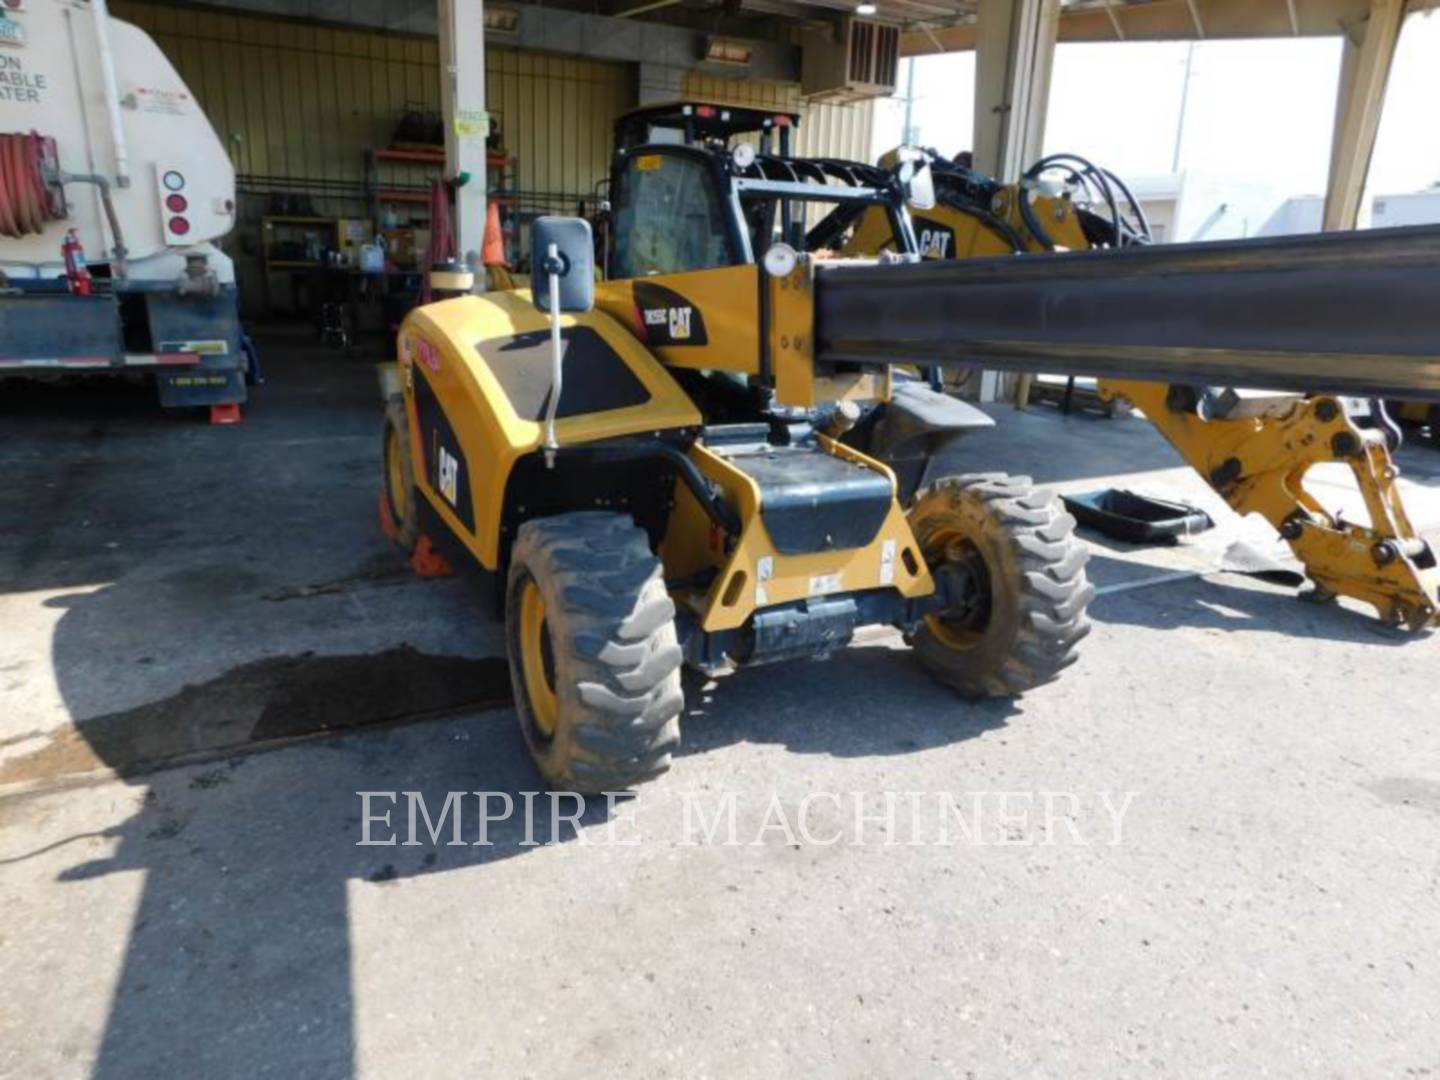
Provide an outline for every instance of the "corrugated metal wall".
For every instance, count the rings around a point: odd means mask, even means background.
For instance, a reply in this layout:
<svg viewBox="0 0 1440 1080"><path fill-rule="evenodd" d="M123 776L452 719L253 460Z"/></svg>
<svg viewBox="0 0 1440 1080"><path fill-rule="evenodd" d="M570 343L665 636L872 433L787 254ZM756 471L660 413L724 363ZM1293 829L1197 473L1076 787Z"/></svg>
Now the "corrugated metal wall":
<svg viewBox="0 0 1440 1080"><path fill-rule="evenodd" d="M721 79L690 72L685 79L685 94L702 99L773 108L802 114L795 153L802 156L823 156L862 161L868 160L871 152L872 103L864 102L846 105L817 103L807 105L802 98L798 84L791 84Z"/></svg>
<svg viewBox="0 0 1440 1080"><path fill-rule="evenodd" d="M363 148L389 145L395 125L407 108L439 111L438 42L431 40L130 0L112 0L112 13L143 28L156 39L199 99L230 151L238 172L245 175L357 184L363 180ZM613 121L634 102L634 74L629 65L494 48L486 50L487 94L491 111L500 115L506 149L520 158L520 185L524 190L569 195L585 194L607 173ZM428 174L420 172L395 180L417 180Z"/></svg>
<svg viewBox="0 0 1440 1080"><path fill-rule="evenodd" d="M438 43L434 40L328 27L135 0L112 0L112 13L140 26L156 39L198 97L242 174L357 183L363 179L362 147L388 145L395 123L406 108L439 109ZM500 114L507 149L520 157L522 189L560 194L585 194L607 173L613 121L635 102L635 74L629 65L491 47L487 52L487 95L493 112ZM869 155L871 105L804 105L797 85L711 78L693 73L686 78L686 94L803 112L798 149L800 153L865 159Z"/></svg>
<svg viewBox="0 0 1440 1080"><path fill-rule="evenodd" d="M142 0L111 0L112 15L140 26L156 40L198 98L230 154L239 175L240 221L224 246L236 260L244 309L253 312L288 306L290 286L282 281L267 282L261 267L260 216L276 210L280 195L299 197L282 205L284 212L336 217L370 217L365 191L365 149L391 145L396 124L407 110L439 112L438 41ZM491 46L486 52L487 98L502 127L505 149L518 158L518 175L507 176L504 186L518 190L521 212L573 212L607 174L614 121L637 101L635 66ZM869 155L871 106L802 105L798 85L721 80L691 74L684 86L688 94L803 112L798 153L863 159ZM424 188L438 173L434 167L385 163L378 178L384 188ZM424 225L429 215L402 204L394 208L401 224Z"/></svg>

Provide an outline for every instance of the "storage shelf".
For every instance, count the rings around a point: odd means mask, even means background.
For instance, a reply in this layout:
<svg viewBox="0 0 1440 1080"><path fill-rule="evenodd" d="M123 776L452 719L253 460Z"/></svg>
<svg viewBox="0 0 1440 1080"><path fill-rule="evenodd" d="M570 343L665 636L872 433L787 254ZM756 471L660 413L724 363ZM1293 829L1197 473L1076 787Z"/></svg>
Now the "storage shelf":
<svg viewBox="0 0 1440 1080"><path fill-rule="evenodd" d="M428 214L431 192L413 190L414 169L435 169L442 173L446 158L443 147L420 145L369 148L365 152L365 184L371 220L380 227L387 214L381 210L387 204L401 204L427 208L422 217L418 210L409 220L420 228ZM513 253L518 233L519 156L514 153L487 151L485 185L489 192L488 199L501 208L501 228ZM382 186L382 168L385 164L391 167L383 179L412 189L404 190ZM408 176L403 171L407 165L413 169Z"/></svg>
<svg viewBox="0 0 1440 1080"><path fill-rule="evenodd" d="M404 148L382 148L371 151L377 161L384 161L443 165L445 161L445 153L444 149ZM510 163L511 157L505 154L487 153L486 160L489 167L503 168Z"/></svg>

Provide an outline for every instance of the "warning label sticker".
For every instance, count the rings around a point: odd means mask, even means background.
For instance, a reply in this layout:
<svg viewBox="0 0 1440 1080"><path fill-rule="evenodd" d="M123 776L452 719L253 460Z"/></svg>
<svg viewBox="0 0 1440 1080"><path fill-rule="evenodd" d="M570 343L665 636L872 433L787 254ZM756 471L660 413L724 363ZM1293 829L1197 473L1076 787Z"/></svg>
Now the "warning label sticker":
<svg viewBox="0 0 1440 1080"><path fill-rule="evenodd" d="M192 103L192 98L187 92L180 90L156 89L137 87L133 92L135 107L141 112L162 115L178 116L183 115L188 111Z"/></svg>

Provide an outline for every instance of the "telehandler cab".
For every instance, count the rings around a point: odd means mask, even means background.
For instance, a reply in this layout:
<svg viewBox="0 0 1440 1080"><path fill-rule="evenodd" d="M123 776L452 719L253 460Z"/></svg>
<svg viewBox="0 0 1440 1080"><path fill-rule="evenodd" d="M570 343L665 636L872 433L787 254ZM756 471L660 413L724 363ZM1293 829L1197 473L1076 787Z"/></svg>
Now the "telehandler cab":
<svg viewBox="0 0 1440 1080"><path fill-rule="evenodd" d="M528 748L550 784L586 792L622 788L664 771L679 741L682 662L712 673L739 665L830 654L866 623L898 626L927 670L964 697L1018 694L1056 678L1088 631L1085 553L1057 499L1022 478L991 473L931 477L930 462L960 436L993 423L982 411L937 391L939 364L966 363L1070 369L1194 381L1260 376L1268 386L1333 382L1337 389L1440 398L1440 321L1433 307L1386 326L1345 306L1318 312L1311 333L1297 325L1295 304L1330 304L1334 273L1314 273L1339 261L1358 302L1408 306L1440 285L1440 244L1436 231L1233 250L1223 269L1191 249L1136 249L1151 262L1136 266L1127 252L923 263L907 203L926 204L930 169L908 154L890 168L788 155L789 115L695 103L643 110L620 121L601 281L595 281L589 224L577 219L539 219L532 230L533 289L448 299L416 309L402 326L398 348L403 393L387 406L382 521L419 566L468 563L491 576L504 615L517 711ZM833 259L861 217L874 212L888 224L894 251L874 259ZM1280 329L1262 320L1237 280L1286 292ZM1340 413L1324 434L1372 437ZM923 378L908 378L897 366L919 364Z"/></svg>

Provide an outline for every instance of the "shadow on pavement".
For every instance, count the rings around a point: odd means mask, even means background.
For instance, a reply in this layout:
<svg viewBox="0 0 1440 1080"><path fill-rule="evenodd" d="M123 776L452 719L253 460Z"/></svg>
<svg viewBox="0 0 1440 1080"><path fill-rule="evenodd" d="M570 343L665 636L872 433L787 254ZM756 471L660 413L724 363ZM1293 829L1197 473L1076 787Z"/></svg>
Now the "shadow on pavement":
<svg viewBox="0 0 1440 1080"><path fill-rule="evenodd" d="M438 745L398 737L398 731L299 748L280 767L254 768L255 758L238 757L207 768L168 773L147 790L140 811L108 832L116 847L112 857L73 865L60 878L74 883L116 873L144 872L144 883L93 1073L97 1077L208 1076L346 1076L354 1074L353 975L348 893L358 881L396 890L411 876L482 865L529 851L527 830L542 840L550 837L550 806L537 801L532 813L489 825L489 846L472 846L478 837L478 805L470 800L461 809L463 846L445 846L451 835L440 818L448 791L504 792L514 797L537 786L518 739L467 737L448 725L433 725ZM396 846L356 846L362 835L360 791L418 792L442 831L436 845L417 822L417 846L406 846L405 797L378 798L369 808L390 820L371 822L371 838L397 840ZM585 825L605 820L604 805L587 810ZM403 895L392 896L394 919L406 918ZM445 927L416 926L416 935L444 935ZM573 837L573 826L561 822L558 840Z"/></svg>
<svg viewBox="0 0 1440 1080"><path fill-rule="evenodd" d="M1238 574L1183 577L1165 583L1104 593L1093 602L1089 611L1094 622L1162 629L1222 630L1228 633L1264 633L1293 638L1305 638L1399 648L1414 639L1415 635L1388 627L1378 621L1373 610L1362 605L1350 606L1334 602L1317 604L1302 598L1301 591L1289 587L1248 582ZM1135 564L1092 554L1091 565L1101 577L1122 580L1135 577ZM1152 572L1163 576L1164 569Z"/></svg>
<svg viewBox="0 0 1440 1080"><path fill-rule="evenodd" d="M238 757L155 777L138 813L106 833L116 846L112 857L72 865L61 878L76 883L111 874L142 872L144 882L94 1072L103 1078L191 1075L348 1076L354 1072L353 944L346 897L357 884L399 889L407 878L482 866L535 850L532 838L570 842L574 828L563 822L553 834L548 797L537 795L531 811L488 826L486 847L433 845L419 823L416 847L402 846L407 830L397 804L382 799L371 805L376 813L392 809L397 846L361 847L361 791L417 791L435 821L450 792L499 792L523 808L525 794L541 788L508 710L448 722L389 728L291 749L257 769L255 757ZM826 692L853 701L887 678L894 706L867 716L848 708L842 721L819 701L809 703L827 714L815 722L796 715L802 696L786 699L792 676L779 668L720 681L700 694L686 722L687 753L702 753L738 741L779 741L803 753L892 754L969 738L1001 723L1009 705L967 707L936 688L909 684L906 658L886 649L859 649L830 665L838 677L822 681ZM462 805L462 837L468 846L478 838L478 803ZM607 820L606 806L591 802L581 822L587 829ZM416 926L432 951L445 926ZM403 892L392 897L394 919L406 919ZM388 828L375 821L371 836L385 839ZM501 794L486 803L498 814Z"/></svg>
<svg viewBox="0 0 1440 1080"><path fill-rule="evenodd" d="M848 757L904 754L964 741L1001 727L1023 710L1023 703L1008 699L965 702L927 677L907 649L860 644L837 652L827 661L800 661L746 670L712 681L687 671L682 754L701 753L740 742L779 744L794 753Z"/></svg>
<svg viewBox="0 0 1440 1080"><path fill-rule="evenodd" d="M508 673L502 660L435 656L398 646L375 655L277 657L249 663L140 707L91 718L31 756L14 759L0 780L104 764L126 771L167 756L209 753L209 762L130 781L147 785L139 810L104 834L115 847L111 856L70 866L60 880L78 883L113 874L143 874L141 892L93 1075L103 1078L197 1075L349 1076L355 1071L354 949L348 902L355 888L393 889L393 918L406 919L403 885L409 878L489 865L535 850L537 841L573 842L575 827L563 821L552 831L553 807L534 771L509 708L472 711L509 703ZM740 742L777 742L798 753L850 756L905 754L970 738L1004 724L1013 703L964 704L930 681L905 651L874 644L846 649L824 664L781 665L688 685L684 754L701 754ZM108 595L123 585L69 598L54 637L53 662L62 693L73 683L88 703L108 661L92 647L114 635L133 605ZM362 846L361 791L417 792L442 834L435 845L419 821L415 846L406 846L404 797L372 803L375 813L391 810L396 846ZM489 846L478 846L478 801L468 796L461 809L463 846L444 846L450 835L439 821L449 793L491 792L487 805L497 814L507 797L520 812L487 828ZM370 729L257 757L237 753L253 740L292 739L362 727ZM413 930L440 957L445 927L426 925ZM586 830L607 821L607 806L592 800L580 822ZM402 722L458 713L458 718L402 726ZM389 835L376 821L372 836Z"/></svg>

